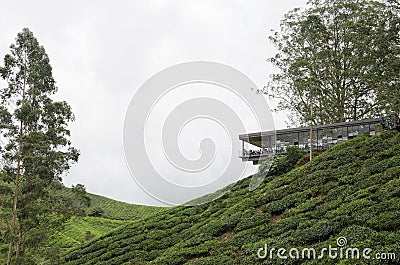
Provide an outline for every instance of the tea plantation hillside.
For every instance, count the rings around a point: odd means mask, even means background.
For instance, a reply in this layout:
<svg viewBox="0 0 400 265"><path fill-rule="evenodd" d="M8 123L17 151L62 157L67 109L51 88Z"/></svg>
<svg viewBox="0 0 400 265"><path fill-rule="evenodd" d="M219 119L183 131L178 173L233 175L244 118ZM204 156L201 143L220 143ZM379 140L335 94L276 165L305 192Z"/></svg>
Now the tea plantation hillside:
<svg viewBox="0 0 400 265"><path fill-rule="evenodd" d="M109 219L124 220L133 220L138 218L149 217L155 213L164 210L160 207L156 207L132 204L115 200L102 196L89 193L87 194L90 199L91 205L86 210L87 215L93 215ZM72 189L68 188L64 188L62 193L67 196L73 196Z"/></svg>
<svg viewBox="0 0 400 265"><path fill-rule="evenodd" d="M97 217L73 217L69 219L62 229L55 234L51 243L53 245L57 245L60 249L60 251L65 253L75 247L78 247L82 244L89 241L97 238L104 235L121 226L133 222L126 220L114 220L105 218Z"/></svg>
<svg viewBox="0 0 400 265"><path fill-rule="evenodd" d="M112 230L121 226L143 218L147 218L154 214L165 210L165 208L131 204L88 193L91 204L86 210L86 215L96 215L98 216L73 217L63 226L62 230L57 232L51 243L60 247L61 250L65 252L86 242L95 239L112 231ZM72 189L66 188L61 192L66 196L73 196Z"/></svg>
<svg viewBox="0 0 400 265"><path fill-rule="evenodd" d="M329 245L336 247L336 241L339 236L347 237L347 247L371 248L374 252L398 253L397 259L400 254L400 133L391 131L374 136L360 136L336 146L318 156L311 162L296 168L281 176L268 176L259 188L252 192L248 190L249 178L242 180L221 198L211 203L192 207L177 207L171 208L162 213L128 224L65 254L63 264L261 264L385 264L383 260L361 260L329 259L326 254L322 260L301 260L289 259L285 260L273 259L259 259L256 252L266 243L272 248L313 247L320 249ZM398 264L399 260L392 260L386 264Z"/></svg>

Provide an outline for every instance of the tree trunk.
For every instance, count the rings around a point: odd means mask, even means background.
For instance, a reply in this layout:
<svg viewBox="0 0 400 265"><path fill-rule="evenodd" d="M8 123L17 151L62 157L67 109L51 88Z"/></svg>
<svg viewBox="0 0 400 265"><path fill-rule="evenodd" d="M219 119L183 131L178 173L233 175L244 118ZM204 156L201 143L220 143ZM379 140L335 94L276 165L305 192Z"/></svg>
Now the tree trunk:
<svg viewBox="0 0 400 265"><path fill-rule="evenodd" d="M358 103L357 99L355 99L353 111L353 121L357 120L357 107Z"/></svg>
<svg viewBox="0 0 400 265"><path fill-rule="evenodd" d="M23 230L19 229L18 236L18 241L16 249L16 264L20 263L19 262L19 259L21 250L22 238L22 231Z"/></svg>
<svg viewBox="0 0 400 265"><path fill-rule="evenodd" d="M310 155L310 161L312 160L312 156L313 138L313 104L313 95L312 86L311 73L310 74L310 108Z"/></svg>
<svg viewBox="0 0 400 265"><path fill-rule="evenodd" d="M16 172L15 183L14 193L13 206L12 217L10 231L10 239L9 248L8 252L7 265L11 265L12 256L13 254L14 244L15 228L17 217L17 206L19 190L19 181L21 169L22 151L23 124L23 122L21 119L20 124L19 132L18 155L17 168ZM24 71L24 79L22 95L22 105L25 99L26 77L26 54L25 52Z"/></svg>

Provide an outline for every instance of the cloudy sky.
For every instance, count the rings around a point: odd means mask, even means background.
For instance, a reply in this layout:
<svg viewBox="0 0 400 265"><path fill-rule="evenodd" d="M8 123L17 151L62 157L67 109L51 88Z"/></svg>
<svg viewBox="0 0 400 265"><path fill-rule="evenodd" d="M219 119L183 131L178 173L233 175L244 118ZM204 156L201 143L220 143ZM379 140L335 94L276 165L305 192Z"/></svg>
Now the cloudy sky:
<svg viewBox="0 0 400 265"><path fill-rule="evenodd" d="M205 0L157 0L137 1L6 1L1 4L0 29L0 57L3 58L17 34L26 26L30 29L45 48L50 58L54 77L60 90L56 97L70 103L76 116L76 121L71 126L73 144L81 151L81 157L79 162L64 179L64 183L69 186L78 183L83 183L89 192L99 194L119 200L142 204L159 204L138 187L132 179L124 159L122 135L125 113L135 90L152 75L175 64L197 60L219 62L233 67L247 75L261 88L267 82L270 74L277 70L265 60L277 52L267 39L271 29L278 29L281 17L292 8L305 6L306 0L277 1L273 0L242 1L230 0L219 1ZM275 115L275 128L285 128L285 114Z"/></svg>

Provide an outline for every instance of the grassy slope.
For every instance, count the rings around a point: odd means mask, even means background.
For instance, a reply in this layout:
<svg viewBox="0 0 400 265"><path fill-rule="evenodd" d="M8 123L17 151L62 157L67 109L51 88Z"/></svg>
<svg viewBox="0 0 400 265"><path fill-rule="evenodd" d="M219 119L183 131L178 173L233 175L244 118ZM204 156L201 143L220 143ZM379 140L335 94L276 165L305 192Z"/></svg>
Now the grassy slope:
<svg viewBox="0 0 400 265"><path fill-rule="evenodd" d="M140 205L136 205L118 201L112 200L108 198L99 195L89 194L92 204L90 208L101 207L104 211L104 217L110 219L129 220L148 217L163 210L163 208L159 207L146 206Z"/></svg>
<svg viewBox="0 0 400 265"><path fill-rule="evenodd" d="M104 211L103 217L108 219L125 220L134 220L139 218L148 217L159 211L163 210L163 208L157 207L138 205L128 203L114 200L109 198L93 194L88 194L91 200L91 206L87 209L87 213L89 213L93 210L91 209L100 208ZM63 193L68 196L72 196L72 190L69 188L65 188Z"/></svg>
<svg viewBox="0 0 400 265"><path fill-rule="evenodd" d="M110 232L114 229L123 225L132 222L130 221L114 220L110 219L95 217L72 217L67 223L63 229L57 234L51 244L56 244L61 247L62 251L67 251L78 246L83 243L97 238ZM86 233L90 233L88 237Z"/></svg>
<svg viewBox="0 0 400 265"><path fill-rule="evenodd" d="M117 229L106 235L65 255L65 264L145 264L256 264L261 262L256 255L258 249L267 243L272 247L300 247L312 246L319 247L336 246L336 239L340 236L347 236L349 246L370 247L377 251L395 252L400 256L400 235L398 231L400 224L400 134L396 132L386 132L373 137L361 136L343 143L322 154L309 163L282 176L276 177L268 177L259 188L252 192L247 191L250 179L242 180L228 193L221 198L211 203L193 207L177 207L169 209L162 214L152 216ZM340 260L317 260L312 264L337 264ZM268 264L279 264L281 260L263 260ZM354 264L354 261L343 261L339 264ZM312 261L301 260L296 263L312 263ZM295 263L294 260L286 260L283 264Z"/></svg>
<svg viewBox="0 0 400 265"><path fill-rule="evenodd" d="M64 227L55 237L52 243L60 246L63 251L67 251L85 242L95 239L112 231L112 230L121 226L143 218L147 218L156 213L164 210L164 208L130 204L114 200L101 196L92 194L88 194L91 200L91 205L86 212L90 213L93 208L100 208L104 210L103 218L97 217L74 217L70 219ZM72 195L72 189L67 188L62 192L68 196Z"/></svg>

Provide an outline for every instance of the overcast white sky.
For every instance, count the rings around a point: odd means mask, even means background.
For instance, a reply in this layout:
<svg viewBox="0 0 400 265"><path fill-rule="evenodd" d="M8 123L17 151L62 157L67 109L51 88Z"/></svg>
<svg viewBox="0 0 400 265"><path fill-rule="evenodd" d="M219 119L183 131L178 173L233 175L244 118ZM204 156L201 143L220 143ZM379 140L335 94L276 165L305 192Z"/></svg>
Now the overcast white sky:
<svg viewBox="0 0 400 265"><path fill-rule="evenodd" d="M138 187L130 176L124 158L122 143L122 135L125 112L135 89L154 74L168 67L179 63L198 60L219 62L233 67L246 74L260 87L264 86L272 72L277 71L265 60L277 52L267 39L271 29L278 29L280 20L285 13L293 8L305 6L306 0L277 1L273 0L242 1L228 0L221 1L203 0L155 0L135 1L3 1L1 5L0 28L0 52L1 62L18 33L25 27L30 28L50 57L54 77L60 90L57 97L70 103L77 119L71 126L73 144L81 151L81 157L79 162L63 180L67 186L78 183L84 184L89 192L128 202L142 204L159 204ZM286 127L284 121L285 115L275 115L276 128Z"/></svg>

